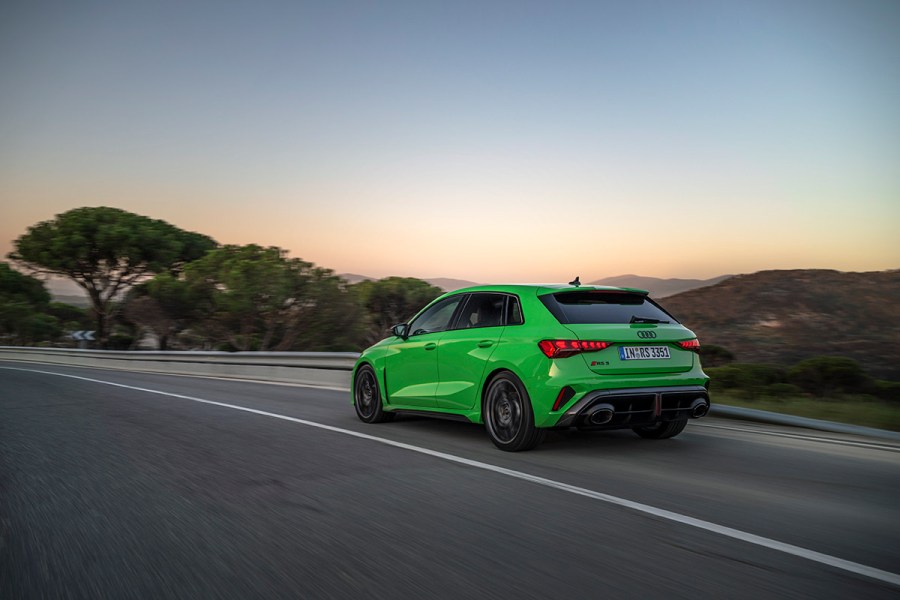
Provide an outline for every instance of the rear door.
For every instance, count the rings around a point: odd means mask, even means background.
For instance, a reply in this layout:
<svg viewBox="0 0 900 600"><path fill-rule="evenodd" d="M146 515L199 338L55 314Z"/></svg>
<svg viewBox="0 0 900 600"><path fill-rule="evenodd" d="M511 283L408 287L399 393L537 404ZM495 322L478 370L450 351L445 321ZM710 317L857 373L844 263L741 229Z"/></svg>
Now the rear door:
<svg viewBox="0 0 900 600"><path fill-rule="evenodd" d="M489 360L496 348L504 329L506 306L509 296L504 293L471 293L457 316L453 329L446 332L439 342L438 353L439 381L435 398L438 407L448 409L469 409L475 406L480 394L480 384Z"/></svg>

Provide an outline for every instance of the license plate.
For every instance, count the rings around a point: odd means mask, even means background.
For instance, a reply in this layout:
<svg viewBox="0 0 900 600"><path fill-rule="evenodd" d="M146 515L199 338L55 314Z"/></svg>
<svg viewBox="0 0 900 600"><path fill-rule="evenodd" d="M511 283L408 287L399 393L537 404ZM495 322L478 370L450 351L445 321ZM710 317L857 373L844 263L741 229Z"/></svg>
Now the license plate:
<svg viewBox="0 0 900 600"><path fill-rule="evenodd" d="M621 360L641 360L664 359L669 359L670 355L668 346L619 346L619 354Z"/></svg>

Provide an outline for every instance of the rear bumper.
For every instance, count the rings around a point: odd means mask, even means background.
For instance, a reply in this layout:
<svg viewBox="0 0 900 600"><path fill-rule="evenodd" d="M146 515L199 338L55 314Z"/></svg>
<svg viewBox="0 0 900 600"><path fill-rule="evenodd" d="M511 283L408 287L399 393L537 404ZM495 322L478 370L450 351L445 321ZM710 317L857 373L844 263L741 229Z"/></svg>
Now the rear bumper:
<svg viewBox="0 0 900 600"><path fill-rule="evenodd" d="M698 418L707 414L710 405L709 394L703 386L675 386L667 387L634 388L591 391L562 414L555 426L560 428L575 427L582 429L618 429L689 418Z"/></svg>

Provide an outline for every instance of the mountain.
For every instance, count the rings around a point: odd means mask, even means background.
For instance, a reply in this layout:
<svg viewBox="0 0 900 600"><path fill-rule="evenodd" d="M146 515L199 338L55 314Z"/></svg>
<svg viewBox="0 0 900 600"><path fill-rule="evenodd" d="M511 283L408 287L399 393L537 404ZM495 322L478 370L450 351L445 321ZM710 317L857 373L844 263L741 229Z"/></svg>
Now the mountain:
<svg viewBox="0 0 900 600"><path fill-rule="evenodd" d="M728 278L733 275L724 275L709 279L686 279L670 278L666 279L653 277L648 277L629 274L603 278L589 283L593 285L602 285L642 289L650 292L651 297L660 298L670 296L693 289L713 285Z"/></svg>
<svg viewBox="0 0 900 600"><path fill-rule="evenodd" d="M448 278L429 278L424 280L428 282L428 283L442 289L446 292L454 291L463 288L478 285L480 284L471 281Z"/></svg>
<svg viewBox="0 0 900 600"><path fill-rule="evenodd" d="M766 362L787 365L806 358L821 355L845 356L857 360L874 375L900 380L900 270L858 273L829 270L774 270L730 277L712 286L695 289L666 298L664 307L697 334L702 343L718 345L729 349L740 362Z"/></svg>
<svg viewBox="0 0 900 600"><path fill-rule="evenodd" d="M362 275L350 273L343 273L337 275L347 281L348 283L353 284L359 283L363 281L371 281L375 279L373 278Z"/></svg>

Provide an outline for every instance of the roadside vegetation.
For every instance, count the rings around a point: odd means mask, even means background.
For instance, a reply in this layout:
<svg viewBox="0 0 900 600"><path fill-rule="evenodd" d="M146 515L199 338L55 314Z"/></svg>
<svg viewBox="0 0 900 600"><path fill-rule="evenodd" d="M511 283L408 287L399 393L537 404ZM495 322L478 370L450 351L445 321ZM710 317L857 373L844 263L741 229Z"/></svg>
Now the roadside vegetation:
<svg viewBox="0 0 900 600"><path fill-rule="evenodd" d="M722 357L732 355L722 347L710 346L703 349L703 354L717 357L709 361L713 366L708 366L704 356L704 369L711 378L710 391L714 403L777 412L805 417L900 431L900 382L878 379L869 375L857 361L844 357L822 356L806 359L786 367L780 365L749 363L722 363Z"/></svg>
<svg viewBox="0 0 900 600"><path fill-rule="evenodd" d="M71 331L94 330L97 348L126 350L130 349L256 351L357 351L386 336L389 327L410 317L425 304L444 292L420 279L394 277L352 285L330 270L287 255L286 249L253 245L221 245L206 235L182 230L165 222L113 208L78 208L32 226L14 242L14 250L8 257L16 268L0 262L0 345L74 346ZM83 289L90 301L89 309L53 302L39 277L66 277Z"/></svg>

